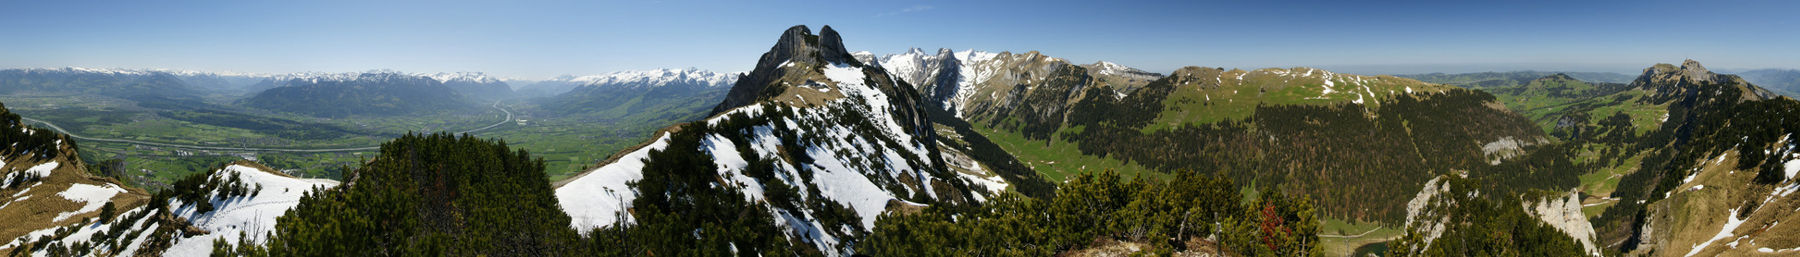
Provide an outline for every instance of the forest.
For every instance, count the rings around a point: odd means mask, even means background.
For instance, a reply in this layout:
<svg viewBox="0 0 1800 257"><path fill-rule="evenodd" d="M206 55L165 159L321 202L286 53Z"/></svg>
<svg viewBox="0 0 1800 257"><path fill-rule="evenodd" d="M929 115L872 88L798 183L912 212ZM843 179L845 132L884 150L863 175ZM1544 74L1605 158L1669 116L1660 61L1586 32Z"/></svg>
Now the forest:
<svg viewBox="0 0 1800 257"><path fill-rule="evenodd" d="M1316 256L1321 254L1318 244L1319 217L1310 200L1303 196L1290 196L1266 187L1259 196L1241 195L1236 185L1222 175L1188 171L1176 172L1175 178L1167 182L1139 177L1130 180L1110 170L1096 173L1084 173L1061 185L1053 198L1041 199L1012 194L1003 195L981 205L941 205L929 207L916 213L885 213L865 243L858 246L859 253L875 256L1048 256L1103 244L1123 242L1145 245L1148 256L1169 255L1174 252L1202 252L1225 253L1234 256Z"/></svg>
<svg viewBox="0 0 1800 257"><path fill-rule="evenodd" d="M1404 205L1425 181L1436 175L1466 172L1472 177L1491 179L1491 189L1510 191L1538 188L1568 188L1579 184L1577 176L1583 173L1566 157L1567 148L1554 145L1523 146L1521 155L1493 164L1495 157L1476 142L1507 140L1531 141L1544 135L1522 117L1489 106L1495 97L1477 90L1456 90L1418 95L1403 94L1383 101L1381 108L1368 108L1358 105L1258 105L1249 118L1205 124L1185 124L1169 130L1142 131L1162 111L1162 99L1176 87L1161 79L1120 99L1104 93L1089 93L1070 110L1068 128L1056 136L1078 144L1084 154L1112 158L1133 162L1165 173L1183 169L1220 170L1238 184L1275 185L1284 190L1311 195L1324 213L1341 218L1397 224L1405 216Z"/></svg>

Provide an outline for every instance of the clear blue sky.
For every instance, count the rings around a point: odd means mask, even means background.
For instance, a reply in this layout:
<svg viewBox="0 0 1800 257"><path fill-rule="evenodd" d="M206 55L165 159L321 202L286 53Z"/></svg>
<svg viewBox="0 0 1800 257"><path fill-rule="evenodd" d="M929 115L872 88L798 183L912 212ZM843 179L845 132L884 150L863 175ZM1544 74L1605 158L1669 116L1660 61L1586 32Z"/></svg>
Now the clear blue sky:
<svg viewBox="0 0 1800 257"><path fill-rule="evenodd" d="M479 71L502 76L534 79L566 74L591 74L630 69L694 67L720 71L746 71L786 27L803 23L816 30L827 23L842 33L850 50L892 54L912 47L1024 52L1034 50L1080 63L1108 60L1161 73L1187 65L1244 68L1309 66L1359 73L1463 72L1477 70L1583 70L1631 72L1658 62L1674 63L1690 57L1715 68L1800 68L1800 1L1502 1L1491 3L1440 1L1364 3L1348 1L1230 1L1226 2L1026 1L631 1L462 1L440 2L388 1L0 1L0 68L45 67L155 68L272 73L307 71L344 72L383 68L414 72Z"/></svg>

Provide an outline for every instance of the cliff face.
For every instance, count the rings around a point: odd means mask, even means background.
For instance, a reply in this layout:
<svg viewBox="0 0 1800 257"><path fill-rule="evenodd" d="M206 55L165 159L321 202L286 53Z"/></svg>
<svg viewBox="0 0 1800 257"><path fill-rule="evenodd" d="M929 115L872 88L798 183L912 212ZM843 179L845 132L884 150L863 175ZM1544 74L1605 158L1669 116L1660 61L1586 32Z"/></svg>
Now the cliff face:
<svg viewBox="0 0 1800 257"><path fill-rule="evenodd" d="M1595 243L1596 231L1581 210L1582 206L1579 194L1575 192L1570 192L1565 195L1540 199L1535 202L1526 202L1524 207L1527 212L1549 225L1561 231L1580 242L1589 255L1600 255L1599 249Z"/></svg>

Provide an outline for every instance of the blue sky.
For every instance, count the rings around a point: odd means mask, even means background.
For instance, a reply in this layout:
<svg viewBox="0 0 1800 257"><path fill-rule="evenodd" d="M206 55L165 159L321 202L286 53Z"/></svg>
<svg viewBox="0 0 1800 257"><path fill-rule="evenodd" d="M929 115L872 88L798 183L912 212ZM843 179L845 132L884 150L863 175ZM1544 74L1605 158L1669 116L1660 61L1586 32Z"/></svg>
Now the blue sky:
<svg viewBox="0 0 1800 257"><path fill-rule="evenodd" d="M1632 72L1658 62L1677 63L1686 58L1698 59L1713 69L1800 68L1800 1L1504 1L1485 3L1466 1L1230 1L1226 2L1030 1L447 1L0 1L0 68L47 67L154 68L271 73L310 71L340 72L387 68L411 72L478 71L506 77L536 79L565 74L594 74L620 70L693 67L721 71L746 71L786 27L833 25L851 50L893 54L912 47L1024 52L1034 50L1080 63L1107 60L1160 73L1188 65L1240 68L1309 66L1354 73L1456 72L1523 69Z"/></svg>

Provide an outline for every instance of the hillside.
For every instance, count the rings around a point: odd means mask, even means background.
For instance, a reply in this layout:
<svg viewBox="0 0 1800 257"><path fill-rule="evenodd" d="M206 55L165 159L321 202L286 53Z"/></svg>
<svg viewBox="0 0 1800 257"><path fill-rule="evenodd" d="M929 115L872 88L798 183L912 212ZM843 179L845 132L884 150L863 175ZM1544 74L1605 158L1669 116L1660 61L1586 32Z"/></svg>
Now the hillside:
<svg viewBox="0 0 1800 257"><path fill-rule="evenodd" d="M7 240L0 250L18 249L22 244L12 240L31 238L56 232L55 228L109 218L116 210L133 208L144 204L149 195L145 191L123 186L117 179L91 174L78 156L76 144L66 136L46 129L23 126L19 116L0 106L0 142L7 142L0 154L0 190L0 220L5 220L5 226L0 226L0 240Z"/></svg>
<svg viewBox="0 0 1800 257"><path fill-rule="evenodd" d="M1800 103L1771 93L1736 76L1712 73L1695 61L1687 60L1682 65L1658 64L1648 68L1629 84L1593 84L1562 75L1545 76L1524 86L1492 88L1511 107L1526 113L1547 129L1557 143L1566 146L1577 170L1582 172L1581 185L1569 193L1527 192L1520 194L1498 194L1498 199L1469 199L1456 201L1543 202L1554 197L1553 204L1525 204L1527 213L1564 213L1555 218L1539 217L1573 235L1593 235L1576 238L1589 253L1666 256L1779 254L1800 248L1792 232L1796 227L1779 225L1793 221L1796 200L1786 196L1797 188L1792 178L1797 156L1789 154L1795 143L1786 135L1800 129L1794 122ZM1474 239L1448 231L1486 228L1454 224L1448 227L1409 222L1410 235L1399 248L1414 253L1472 253L1531 248L1431 244L1439 236ZM1454 210L1436 210L1425 216L1446 219L1490 219L1514 214L1495 215L1496 211L1458 207ZM1536 232L1517 232L1513 235L1530 235ZM1432 187L1419 195L1425 198Z"/></svg>
<svg viewBox="0 0 1800 257"><path fill-rule="evenodd" d="M26 253L56 255L108 255L131 256L139 255L200 256L212 253L215 247L251 242L257 244L264 243L277 224L277 217L293 208L301 197L318 189L336 187L337 181L295 178L248 161L239 161L218 168L210 172L190 176L177 183L176 189L159 192L145 204L130 205L121 204L113 214L63 227L54 227L36 231L11 243L13 254Z"/></svg>
<svg viewBox="0 0 1800 257"><path fill-rule="evenodd" d="M1347 75L1309 68L1242 70L1187 67L1131 90L1121 90L1086 68L1032 52L1025 55L939 52L954 61L938 63L1003 63L994 66L964 65L949 70L945 65L918 65L918 58L889 58L883 65L897 70L938 69L937 73L915 73L914 78L940 78L918 87L925 91L941 91L934 100L949 109L1038 172L1054 179L1107 169L1159 177L1181 170L1228 173L1238 184L1273 184L1288 192L1314 197L1327 217L1398 224L1403 217L1403 203L1432 175L1460 171L1510 181L1495 187L1554 188L1556 184L1575 185L1575 173L1560 174L1548 184L1533 182L1529 170L1568 162L1556 153L1533 146L1547 143L1545 135L1518 116L1501 107L1490 94L1396 77ZM1534 161L1502 162L1512 159L1530 159Z"/></svg>
<svg viewBox="0 0 1800 257"><path fill-rule="evenodd" d="M1680 65L1660 64L1649 68L1629 86L1634 90L1645 92L1644 103L1667 106L1668 117L1654 130L1626 141L1645 153L1634 172L1622 176L1610 198L1618 201L1594 220L1602 245L1622 251L1653 251L1665 254L1746 251L1759 248L1782 249L1794 248L1791 233L1745 233L1733 229L1746 220L1759 231L1780 231L1775 222L1793 217L1789 208L1764 208L1760 206L1784 206L1796 201L1781 193L1792 182L1787 161L1795 158L1784 153L1795 143L1784 135L1800 129L1792 120L1798 104L1791 99L1777 96L1735 76L1711 73L1697 62L1689 60ZM1726 237L1733 241L1717 241Z"/></svg>
<svg viewBox="0 0 1800 257"><path fill-rule="evenodd" d="M478 110L476 105L463 95L449 88L442 82L429 77L390 72L277 76L259 83L271 88L239 101L240 105L273 111L295 113L321 117L340 118L350 116L391 116L449 111Z"/></svg>

